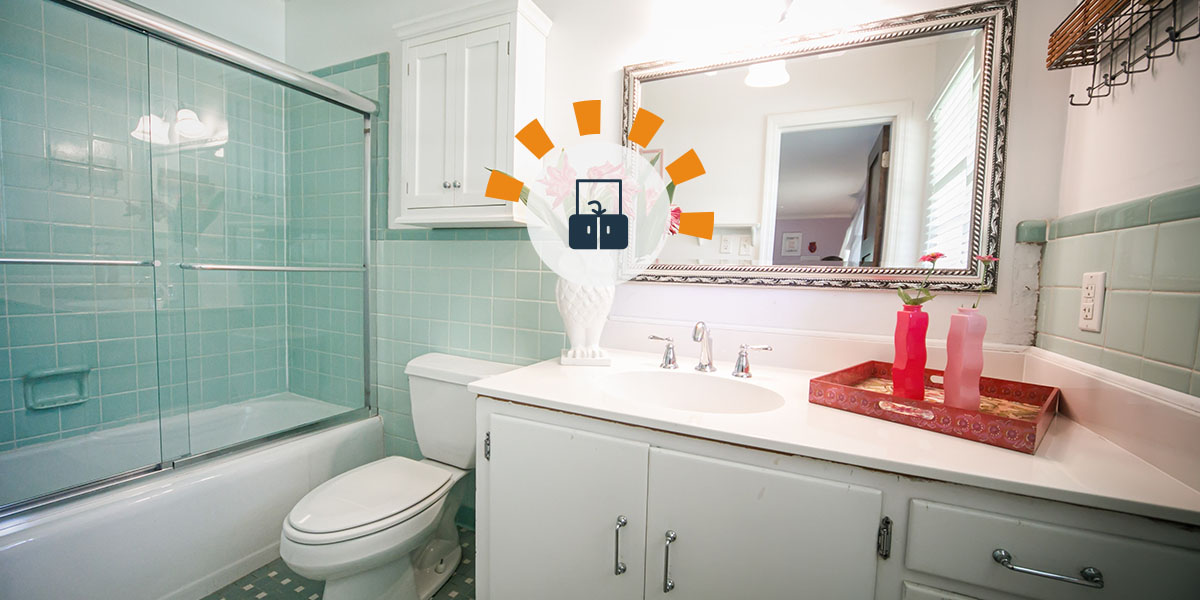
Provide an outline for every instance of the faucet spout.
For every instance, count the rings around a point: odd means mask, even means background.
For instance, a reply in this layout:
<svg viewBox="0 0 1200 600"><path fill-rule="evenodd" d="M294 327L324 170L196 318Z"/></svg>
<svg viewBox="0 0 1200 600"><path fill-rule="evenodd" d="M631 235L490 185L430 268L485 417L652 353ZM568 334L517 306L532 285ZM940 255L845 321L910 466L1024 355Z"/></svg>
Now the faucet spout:
<svg viewBox="0 0 1200 600"><path fill-rule="evenodd" d="M695 323L693 334L693 340L701 344L699 364L694 368L698 371L705 372L714 372L717 368L713 365L712 358L712 335L706 323L702 321Z"/></svg>

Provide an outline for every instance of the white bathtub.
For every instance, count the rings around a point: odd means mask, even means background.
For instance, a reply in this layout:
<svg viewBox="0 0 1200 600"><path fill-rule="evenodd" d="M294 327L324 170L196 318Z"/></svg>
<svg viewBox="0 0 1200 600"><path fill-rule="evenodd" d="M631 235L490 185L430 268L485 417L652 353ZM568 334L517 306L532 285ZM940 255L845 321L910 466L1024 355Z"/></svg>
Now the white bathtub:
<svg viewBox="0 0 1200 600"><path fill-rule="evenodd" d="M154 420L120 427L0 453L0 506L159 463L161 459L159 420ZM168 457L198 454L326 418L349 409L286 392L262 398L178 415L162 419L161 448Z"/></svg>
<svg viewBox="0 0 1200 600"><path fill-rule="evenodd" d="M289 439L159 475L86 498L0 521L0 598L18 600L97 598L196 600L277 556L282 521L293 505L311 489L335 475L383 456L382 423L377 417ZM280 429L281 419L294 419L296 424L314 420L308 411L318 409L285 397L199 411L190 416L194 449L251 438ZM134 426L110 431L125 433L115 438L104 438L105 432L29 448L27 459L43 466L37 477L54 478L67 469L95 469L140 457L148 442L157 447L157 428L152 422L145 433ZM7 488L13 472L0 469L0 485Z"/></svg>

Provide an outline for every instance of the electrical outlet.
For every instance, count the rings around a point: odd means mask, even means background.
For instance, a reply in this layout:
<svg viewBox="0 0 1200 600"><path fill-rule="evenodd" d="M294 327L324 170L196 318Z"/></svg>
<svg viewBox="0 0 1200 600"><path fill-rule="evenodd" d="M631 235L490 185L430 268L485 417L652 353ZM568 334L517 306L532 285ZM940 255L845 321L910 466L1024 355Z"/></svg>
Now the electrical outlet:
<svg viewBox="0 0 1200 600"><path fill-rule="evenodd" d="M1101 328L1105 290L1106 272L1093 272L1083 274L1081 289L1081 301L1079 313L1079 330L1094 332L1100 332Z"/></svg>
<svg viewBox="0 0 1200 600"><path fill-rule="evenodd" d="M740 236L739 241L739 256L751 256L753 251L752 236Z"/></svg>
<svg viewBox="0 0 1200 600"><path fill-rule="evenodd" d="M720 243L719 252L722 254L733 254L733 236L727 235L721 235L720 238Z"/></svg>

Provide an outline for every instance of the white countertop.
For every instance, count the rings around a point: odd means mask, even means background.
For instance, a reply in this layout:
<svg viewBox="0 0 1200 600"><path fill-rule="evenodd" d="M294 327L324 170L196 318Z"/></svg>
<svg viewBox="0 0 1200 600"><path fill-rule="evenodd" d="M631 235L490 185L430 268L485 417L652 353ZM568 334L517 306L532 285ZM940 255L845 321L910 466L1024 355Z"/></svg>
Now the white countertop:
<svg viewBox="0 0 1200 600"><path fill-rule="evenodd" d="M749 383L776 391L786 399L782 407L767 412L744 414L713 414L678 410L616 398L604 381L616 372L657 370L659 355L614 350L612 367L563 367L554 359L471 383L469 390L480 395L708 439L921 477L1191 524L1200 526L1200 492L1182 483L1124 449L1059 414L1034 456L808 403L809 379L823 373L755 366ZM734 380L723 367L718 373L696 375Z"/></svg>

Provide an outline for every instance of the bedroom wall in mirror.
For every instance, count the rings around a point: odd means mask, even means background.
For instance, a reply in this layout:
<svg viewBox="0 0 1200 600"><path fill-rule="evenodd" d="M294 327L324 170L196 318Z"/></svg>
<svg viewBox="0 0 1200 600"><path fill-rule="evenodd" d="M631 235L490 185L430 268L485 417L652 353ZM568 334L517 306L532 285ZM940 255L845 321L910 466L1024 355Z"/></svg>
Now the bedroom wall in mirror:
<svg viewBox="0 0 1200 600"><path fill-rule="evenodd" d="M854 267L918 267L921 255L936 250L947 255L938 268L969 268L980 102L980 75L985 58L983 30L967 29L869 46L646 81L641 86L640 106L669 117L648 152L674 157L694 147L706 165L705 185L682 186L674 199L688 211L715 211L717 220L712 241L680 236L669 240L658 263L686 265L788 265Z"/></svg>

